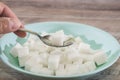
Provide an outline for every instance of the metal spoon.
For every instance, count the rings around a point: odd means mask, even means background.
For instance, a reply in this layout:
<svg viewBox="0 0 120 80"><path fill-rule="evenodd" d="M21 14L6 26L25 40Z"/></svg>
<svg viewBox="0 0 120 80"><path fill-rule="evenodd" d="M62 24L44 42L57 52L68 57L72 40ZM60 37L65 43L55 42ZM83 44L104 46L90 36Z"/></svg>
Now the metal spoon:
<svg viewBox="0 0 120 80"><path fill-rule="evenodd" d="M49 37L52 35L48 35L42 36L36 32L26 29L19 29L19 31L28 32L37 36L38 36L41 41L45 44L49 46L56 47L66 47L72 45L74 40L71 38L63 42L63 45L56 45L52 44L50 40L49 41Z"/></svg>

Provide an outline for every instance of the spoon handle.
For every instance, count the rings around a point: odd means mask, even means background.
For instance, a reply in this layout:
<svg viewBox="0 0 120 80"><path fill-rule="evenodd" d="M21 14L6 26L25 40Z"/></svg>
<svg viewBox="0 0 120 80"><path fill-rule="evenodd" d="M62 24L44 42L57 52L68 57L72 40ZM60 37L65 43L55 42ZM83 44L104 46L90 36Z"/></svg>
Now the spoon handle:
<svg viewBox="0 0 120 80"><path fill-rule="evenodd" d="M21 28L23 29L19 29L19 31L28 32L30 33L38 36L39 34L36 32L26 29L25 29Z"/></svg>

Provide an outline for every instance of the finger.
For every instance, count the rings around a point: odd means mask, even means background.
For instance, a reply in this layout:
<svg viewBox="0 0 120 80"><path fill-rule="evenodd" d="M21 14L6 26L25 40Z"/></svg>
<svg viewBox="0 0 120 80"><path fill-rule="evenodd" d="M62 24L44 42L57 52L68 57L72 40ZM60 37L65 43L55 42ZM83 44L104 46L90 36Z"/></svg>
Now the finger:
<svg viewBox="0 0 120 80"><path fill-rule="evenodd" d="M24 27L20 24L18 24L20 23L15 20L17 19L7 18L3 17L1 18L0 19L0 34L5 34L6 33L13 32L20 37L25 37L26 35L26 33L25 32L17 31L19 28L23 28Z"/></svg>
<svg viewBox="0 0 120 80"><path fill-rule="evenodd" d="M17 27L15 31L13 31L17 36L22 37L22 38L26 36L26 32L20 31L19 30L20 28L24 28L25 27L21 24L19 24L19 22L15 21L17 25L18 24L20 25L17 26L18 28ZM14 21L15 19L12 20ZM13 26L15 27L16 27L16 26Z"/></svg>
<svg viewBox="0 0 120 80"><path fill-rule="evenodd" d="M15 31L19 28L18 27L16 27L20 25L16 23L18 22L14 22L16 21L11 19L12 18L7 18L4 17L0 18L0 33L4 33L2 34Z"/></svg>
<svg viewBox="0 0 120 80"><path fill-rule="evenodd" d="M15 19L3 17L1 18L0 19L0 33L4 33L2 34L7 33L16 31L20 28L21 24Z"/></svg>
<svg viewBox="0 0 120 80"><path fill-rule="evenodd" d="M19 19L17 17L8 6L0 2L0 15L2 15L2 17L7 17Z"/></svg>
<svg viewBox="0 0 120 80"><path fill-rule="evenodd" d="M2 3L0 3L0 13L1 17L6 17L13 18L17 20L17 23L18 21L20 25L21 23L17 17L14 13L15 12L11 12L13 11L6 5Z"/></svg>
<svg viewBox="0 0 120 80"><path fill-rule="evenodd" d="M16 31L17 29L19 29L20 26L23 24L21 23L15 14L12 11L8 6L0 2L0 14L2 17L9 17L9 18L13 18L13 20L12 21L16 23L14 26L11 27L9 26L9 28L7 30L5 30L6 29L6 27L4 27L2 33L14 32L13 31ZM17 34L18 36L20 36L20 37L24 37L26 34L25 32L20 32L20 31L15 32L15 34ZM18 24L17 26L16 24ZM23 28L24 26L22 26ZM7 24L7 22L6 23ZM3 32L3 31L5 31ZM4 24L5 25L5 24ZM21 25L20 24L21 24ZM19 25L20 25L20 26Z"/></svg>

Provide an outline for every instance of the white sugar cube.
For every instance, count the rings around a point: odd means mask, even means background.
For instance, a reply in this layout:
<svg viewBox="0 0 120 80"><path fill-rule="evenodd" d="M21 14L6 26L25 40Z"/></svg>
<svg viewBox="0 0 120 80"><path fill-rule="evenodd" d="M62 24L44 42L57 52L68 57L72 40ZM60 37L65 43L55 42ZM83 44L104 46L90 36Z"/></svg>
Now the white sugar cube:
<svg viewBox="0 0 120 80"><path fill-rule="evenodd" d="M68 47L77 49L78 52L79 48L79 44L81 43L77 43L75 42L70 46Z"/></svg>
<svg viewBox="0 0 120 80"><path fill-rule="evenodd" d="M72 69L79 68L79 64L66 64L65 67L65 69L70 70Z"/></svg>
<svg viewBox="0 0 120 80"><path fill-rule="evenodd" d="M69 60L67 57L67 55L65 55L64 53L60 55L61 59L60 60L60 64L71 64L73 60Z"/></svg>
<svg viewBox="0 0 120 80"><path fill-rule="evenodd" d="M17 54L18 52L18 57L20 57L27 56L29 53L29 48L27 47L22 47L20 48L16 48L18 49Z"/></svg>
<svg viewBox="0 0 120 80"><path fill-rule="evenodd" d="M29 55L32 55L30 56L35 55L39 55L39 52L37 51L29 51Z"/></svg>
<svg viewBox="0 0 120 80"><path fill-rule="evenodd" d="M62 31L58 31L52 34L50 38L49 38L52 44L57 45L63 45L63 43L65 40L65 36L63 31L61 30Z"/></svg>
<svg viewBox="0 0 120 80"><path fill-rule="evenodd" d="M54 71L50 69L46 68L42 68L42 70L41 68L39 73L41 74L54 75Z"/></svg>
<svg viewBox="0 0 120 80"><path fill-rule="evenodd" d="M39 54L42 59L48 59L49 54L47 53L43 53Z"/></svg>
<svg viewBox="0 0 120 80"><path fill-rule="evenodd" d="M29 42L29 46L28 46L32 52L33 51L45 52L46 49L47 51L47 46L44 44L40 42L42 41L39 40L35 40L37 41L33 41ZM37 43L37 44L36 45L36 43Z"/></svg>
<svg viewBox="0 0 120 80"><path fill-rule="evenodd" d="M40 48L38 47L40 43L37 43L37 41L36 42L32 40L31 42L29 42L29 47L31 51L39 50ZM36 44L37 43L37 44Z"/></svg>
<svg viewBox="0 0 120 80"><path fill-rule="evenodd" d="M66 55L67 53L66 57L68 61L74 61L79 59L80 57L79 53L76 49L72 48L66 51Z"/></svg>
<svg viewBox="0 0 120 80"><path fill-rule="evenodd" d="M79 48L80 53L92 53L93 51L90 47L90 45L85 43L81 42L78 48Z"/></svg>
<svg viewBox="0 0 120 80"><path fill-rule="evenodd" d="M41 60L41 56L39 54L35 54L33 55L32 55L30 59L36 61L36 62L40 62Z"/></svg>
<svg viewBox="0 0 120 80"><path fill-rule="evenodd" d="M58 68L60 60L60 56L58 55L50 55L48 59L48 68L51 69L56 70Z"/></svg>
<svg viewBox="0 0 120 80"><path fill-rule="evenodd" d="M74 61L78 59L79 59L79 54L77 53L70 53L70 55L69 53L67 57L68 61Z"/></svg>
<svg viewBox="0 0 120 80"><path fill-rule="evenodd" d="M28 46L30 49L34 48L33 45L35 45L35 41L33 39L29 39L31 40L28 40L28 44L29 42ZM26 45L25 43L24 45Z"/></svg>
<svg viewBox="0 0 120 80"><path fill-rule="evenodd" d="M76 37L75 40L77 44L78 42L78 44L82 42L82 39L80 37Z"/></svg>
<svg viewBox="0 0 120 80"><path fill-rule="evenodd" d="M31 68L30 71L33 72L41 74L52 75L54 75L54 71L50 69L39 66L41 67L37 67L37 65L35 68L35 66Z"/></svg>
<svg viewBox="0 0 120 80"><path fill-rule="evenodd" d="M19 52L18 48L22 48L22 47L18 42L11 50L11 55L15 57L18 57L18 50Z"/></svg>
<svg viewBox="0 0 120 80"><path fill-rule="evenodd" d="M72 63L70 64L65 64L65 69L70 69L72 65Z"/></svg>
<svg viewBox="0 0 120 80"><path fill-rule="evenodd" d="M60 49L56 49L49 54L52 54L59 55L63 53Z"/></svg>
<svg viewBox="0 0 120 80"><path fill-rule="evenodd" d="M34 57L32 57L26 61L25 64L25 70L29 70L28 71L34 66L38 64L40 64L40 58Z"/></svg>
<svg viewBox="0 0 120 80"><path fill-rule="evenodd" d="M52 47L48 46L47 52L50 53L55 50L55 47Z"/></svg>
<svg viewBox="0 0 120 80"><path fill-rule="evenodd" d="M96 66L94 61L89 61L83 64L87 66L85 67L87 67L89 71L92 71L96 69Z"/></svg>
<svg viewBox="0 0 120 80"><path fill-rule="evenodd" d="M24 57L20 57L18 58L20 67L24 67L26 62L30 57L31 56L22 56Z"/></svg>
<svg viewBox="0 0 120 80"><path fill-rule="evenodd" d="M59 64L59 66L57 70L64 70L65 69L65 65L63 64Z"/></svg>
<svg viewBox="0 0 120 80"><path fill-rule="evenodd" d="M59 63L61 64L72 64L72 61L71 61L64 59L64 60Z"/></svg>
<svg viewBox="0 0 120 80"><path fill-rule="evenodd" d="M94 54L88 54L80 53L80 58L84 59L83 60L83 63L87 61L89 61L94 60L93 55Z"/></svg>
<svg viewBox="0 0 120 80"><path fill-rule="evenodd" d="M96 53L95 52L94 59L94 60L97 65L100 65L106 62L107 60L107 54L105 52L101 51Z"/></svg>
<svg viewBox="0 0 120 80"><path fill-rule="evenodd" d="M83 64L83 59L81 58L77 59L79 60L73 61L73 64Z"/></svg>
<svg viewBox="0 0 120 80"><path fill-rule="evenodd" d="M48 66L48 58L49 54L47 53L43 53L39 54L41 60L40 64L41 62L44 66Z"/></svg>
<svg viewBox="0 0 120 80"><path fill-rule="evenodd" d="M32 65L36 65L32 63L28 63L26 64L25 62L25 70L30 71L30 69L34 66Z"/></svg>
<svg viewBox="0 0 120 80"><path fill-rule="evenodd" d="M81 64L79 67L79 74L83 74L89 72L89 71L86 65L85 64Z"/></svg>
<svg viewBox="0 0 120 80"><path fill-rule="evenodd" d="M67 71L65 70L56 70L55 73L56 76L66 76L67 75Z"/></svg>
<svg viewBox="0 0 120 80"><path fill-rule="evenodd" d="M26 41L23 45L23 47L28 47L29 45L28 41L27 43Z"/></svg>
<svg viewBox="0 0 120 80"><path fill-rule="evenodd" d="M79 66L81 65L77 64L66 64L65 67L66 71L67 69L67 74L70 75L76 74L79 73Z"/></svg>
<svg viewBox="0 0 120 80"><path fill-rule="evenodd" d="M40 44L42 45L38 45L38 49L39 53L46 53L48 50L48 46L44 45L46 44Z"/></svg>
<svg viewBox="0 0 120 80"><path fill-rule="evenodd" d="M40 73L40 72L43 67L43 65L41 64L36 64L38 65L33 65L30 70L32 72L36 73Z"/></svg>

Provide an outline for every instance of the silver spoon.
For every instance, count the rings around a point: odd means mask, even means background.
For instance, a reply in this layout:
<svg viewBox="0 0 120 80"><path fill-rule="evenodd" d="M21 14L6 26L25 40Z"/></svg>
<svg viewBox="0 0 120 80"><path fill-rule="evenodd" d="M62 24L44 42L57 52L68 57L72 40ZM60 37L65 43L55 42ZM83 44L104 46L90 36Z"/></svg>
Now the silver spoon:
<svg viewBox="0 0 120 80"><path fill-rule="evenodd" d="M38 36L41 41L45 44L49 46L56 47L66 47L72 45L74 40L72 39L74 38L67 39L69 40L64 41L63 45L56 45L52 44L50 40L49 39L50 35L41 36L41 35L36 32L26 29L19 29L19 31L28 32L37 36Z"/></svg>

